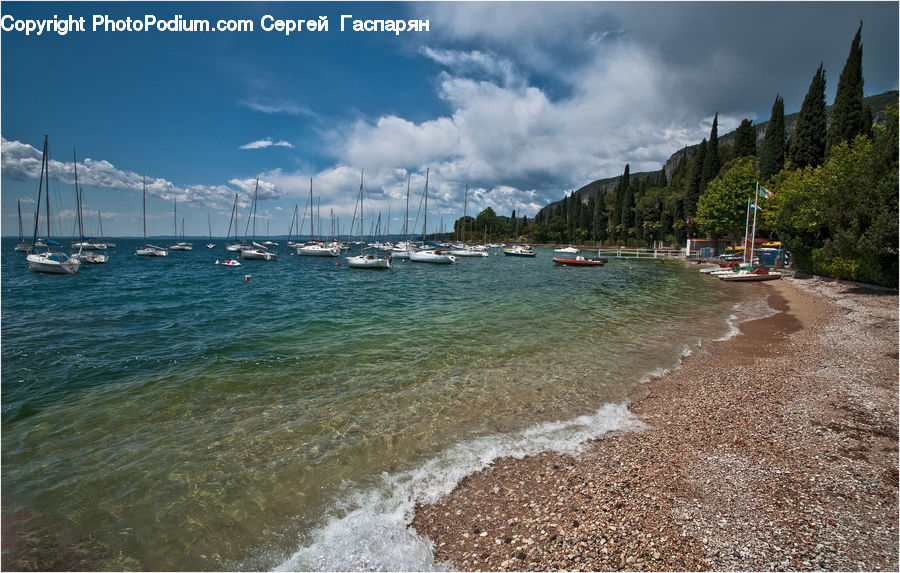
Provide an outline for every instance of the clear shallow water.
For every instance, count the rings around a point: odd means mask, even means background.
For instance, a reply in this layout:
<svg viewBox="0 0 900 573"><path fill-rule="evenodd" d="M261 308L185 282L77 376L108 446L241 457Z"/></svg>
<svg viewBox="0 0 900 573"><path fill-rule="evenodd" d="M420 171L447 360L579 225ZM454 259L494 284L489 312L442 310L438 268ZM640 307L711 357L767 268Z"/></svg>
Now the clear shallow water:
<svg viewBox="0 0 900 573"><path fill-rule="evenodd" d="M427 543L405 528L415 504L449 491L459 479L502 455L525 455L545 449L573 450L585 440L632 423L624 404L642 394L649 376L677 366L683 354L701 342L727 337L736 323L768 308L742 302L748 289L722 284L678 263L612 260L602 268L554 267L551 250L539 249L535 260L491 255L446 266L398 262L387 272L335 266L336 259L289 256L283 247L276 262L247 261L237 270L211 264L227 257L222 245L211 251L195 240L195 250L155 260L132 255L136 241L120 240L107 265L83 266L78 275L63 277L32 273L10 239L2 242L2 481L5 516L15 516L20 530L65 531L73 543L90 538L95 568L140 568L158 570L281 569L427 569L433 567Z"/></svg>

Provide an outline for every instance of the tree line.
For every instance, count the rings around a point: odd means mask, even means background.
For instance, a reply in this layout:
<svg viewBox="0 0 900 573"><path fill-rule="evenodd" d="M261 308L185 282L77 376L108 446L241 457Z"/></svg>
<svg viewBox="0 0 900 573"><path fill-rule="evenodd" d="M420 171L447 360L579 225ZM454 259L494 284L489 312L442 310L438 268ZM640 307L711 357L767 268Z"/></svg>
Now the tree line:
<svg viewBox="0 0 900 573"><path fill-rule="evenodd" d="M822 63L816 69L792 131L785 128L784 99L777 94L759 146L756 126L744 118L730 144L719 145L717 113L709 135L692 152L685 149L680 162L667 179L666 170L633 178L627 164L614 189L602 189L586 198L574 192L534 218L498 217L491 208L464 222L467 238L486 237L492 228L494 237L511 237L518 226L518 238L537 243L615 244L647 247L658 241L681 245L689 238L743 240L749 200L754 202L759 184L757 236L778 240L791 252L795 267L802 271L889 286L898 286L898 116L896 100L886 107L883 122L873 123L873 115L863 96L861 23L838 81L829 119L825 98L826 74Z"/></svg>

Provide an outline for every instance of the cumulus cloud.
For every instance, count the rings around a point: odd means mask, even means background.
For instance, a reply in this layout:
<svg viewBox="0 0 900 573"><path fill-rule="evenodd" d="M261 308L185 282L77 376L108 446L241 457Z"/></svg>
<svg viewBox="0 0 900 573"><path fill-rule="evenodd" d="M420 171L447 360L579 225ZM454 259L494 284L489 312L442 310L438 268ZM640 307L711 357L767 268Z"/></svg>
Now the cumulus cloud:
<svg viewBox="0 0 900 573"><path fill-rule="evenodd" d="M102 188L125 190L142 190L145 184L148 195L165 199L219 208L232 202L234 193L241 192L246 196L244 203L248 202L253 192L254 180L244 180L232 179L229 183L234 186L194 184L180 186L166 179L120 169L105 160L98 160L87 157L78 160L77 171L79 185ZM29 144L5 139L0 136L0 166L4 177L20 180L40 178L42 152ZM63 183L75 185L75 164L51 159L49 165L51 176ZM260 181L260 199L277 199L279 195L274 184L267 181Z"/></svg>

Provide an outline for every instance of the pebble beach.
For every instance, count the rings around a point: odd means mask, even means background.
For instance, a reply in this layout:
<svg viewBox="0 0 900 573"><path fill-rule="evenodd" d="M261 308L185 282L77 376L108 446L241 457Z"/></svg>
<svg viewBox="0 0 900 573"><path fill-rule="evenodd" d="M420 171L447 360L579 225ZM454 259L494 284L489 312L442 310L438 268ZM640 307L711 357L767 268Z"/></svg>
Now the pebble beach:
<svg viewBox="0 0 900 573"><path fill-rule="evenodd" d="M640 428L612 433L592 442L577 456L549 452L520 459L504 458L466 479L448 496L434 504L418 506L410 527L432 542L436 562L450 569L467 571L746 570L898 571L898 294L819 278L786 278L779 281L734 285L738 288L768 289L768 302L777 314L741 325L741 334L720 342L704 343L677 370L650 382L648 396L630 406Z"/></svg>

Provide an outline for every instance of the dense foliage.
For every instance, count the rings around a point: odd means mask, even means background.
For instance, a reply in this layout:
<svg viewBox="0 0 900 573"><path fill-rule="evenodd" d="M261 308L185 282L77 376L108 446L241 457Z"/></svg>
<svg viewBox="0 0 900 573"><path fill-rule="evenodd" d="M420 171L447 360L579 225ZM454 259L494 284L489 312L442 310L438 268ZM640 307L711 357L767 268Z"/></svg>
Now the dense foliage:
<svg viewBox="0 0 900 573"><path fill-rule="evenodd" d="M708 139L677 154L672 166L654 173L632 173L626 164L622 175L606 184L589 186L542 210L536 218L499 217L489 208L465 223L466 237L475 240L519 239L537 243L612 244L649 247L658 242L682 246L686 238L702 238L742 240L748 211L748 201L755 197L757 183L770 192L760 195L756 236L781 240L791 253L797 270L891 286L898 286L898 118L896 99L885 109L883 123L873 127L872 114L862 100L861 37L858 31L838 86L831 124L827 123L825 100L825 69L818 65L794 127L786 134L783 98L777 95L761 146L753 123L745 118L730 141L719 142L717 113Z"/></svg>

